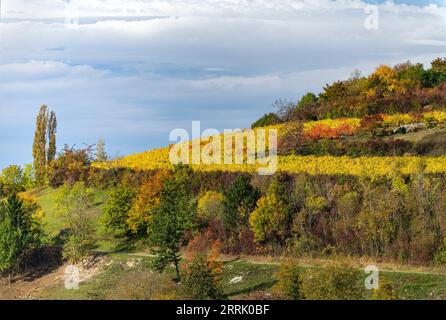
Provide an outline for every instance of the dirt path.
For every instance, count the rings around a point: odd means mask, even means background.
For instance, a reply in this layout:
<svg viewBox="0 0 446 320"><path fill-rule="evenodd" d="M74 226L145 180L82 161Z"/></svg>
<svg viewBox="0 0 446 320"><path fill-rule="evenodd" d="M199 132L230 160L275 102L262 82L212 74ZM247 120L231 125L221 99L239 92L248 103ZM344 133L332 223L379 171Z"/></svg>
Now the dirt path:
<svg viewBox="0 0 446 320"><path fill-rule="evenodd" d="M0 279L0 300L6 300L41 299L44 292L48 289L56 287L63 287L65 280L65 271L69 264L67 263L54 270L42 275L38 274L30 277L22 277L13 282L9 288L7 283L7 279ZM102 272L104 266L107 262L107 257L100 257L93 261L91 266L85 268L79 265L80 279L79 278L80 283L87 281Z"/></svg>
<svg viewBox="0 0 446 320"><path fill-rule="evenodd" d="M1 286L0 291L0 299L4 300L27 299L38 299L42 291L47 288L56 286L63 285L64 277L64 271L67 266L62 266L57 269L40 277L28 279L19 279L8 287L6 279L2 279L5 284Z"/></svg>

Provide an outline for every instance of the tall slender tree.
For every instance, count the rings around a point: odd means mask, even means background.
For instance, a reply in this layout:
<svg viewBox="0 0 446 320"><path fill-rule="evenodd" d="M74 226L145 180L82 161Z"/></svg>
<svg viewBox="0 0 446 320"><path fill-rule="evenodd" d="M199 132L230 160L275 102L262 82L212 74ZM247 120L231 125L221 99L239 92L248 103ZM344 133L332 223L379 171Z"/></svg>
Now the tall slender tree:
<svg viewBox="0 0 446 320"><path fill-rule="evenodd" d="M46 173L46 168L47 164L55 159L56 153L56 144L57 122L56 113L53 111L49 111L47 105L42 105L37 116L33 148L33 156L34 160L33 164L34 168L35 181L37 185L42 185L45 183Z"/></svg>
<svg viewBox="0 0 446 320"><path fill-rule="evenodd" d="M47 128L48 124L48 109L46 105L42 105L38 114L36 121L35 137L34 138L33 150L34 166L36 182L38 185L42 185L45 181L46 163L47 158L46 155Z"/></svg>
<svg viewBox="0 0 446 320"><path fill-rule="evenodd" d="M48 146L47 159L48 163L54 160L56 155L56 142L57 124L57 120L56 115L54 111L51 111L48 120Z"/></svg>

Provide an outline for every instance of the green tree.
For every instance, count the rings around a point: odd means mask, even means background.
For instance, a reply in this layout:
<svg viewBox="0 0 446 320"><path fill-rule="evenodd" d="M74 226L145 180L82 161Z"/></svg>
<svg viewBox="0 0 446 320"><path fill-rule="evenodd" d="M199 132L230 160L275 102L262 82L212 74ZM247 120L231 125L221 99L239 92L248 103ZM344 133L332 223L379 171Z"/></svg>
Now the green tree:
<svg viewBox="0 0 446 320"><path fill-rule="evenodd" d="M105 224L107 231L112 232L116 232L120 235L124 234L129 231L126 222L128 218L128 214L131 208L132 208L133 202L136 196L136 192L132 189L121 186L112 190L109 194L109 196L103 210L104 214Z"/></svg>
<svg viewBox="0 0 446 320"><path fill-rule="evenodd" d="M47 161L46 152L47 135L48 117L48 109L46 105L42 105L38 114L36 121L36 126L34 139L33 150L34 165L35 175L36 181L38 185L43 185L45 181L46 175L46 159Z"/></svg>
<svg viewBox="0 0 446 320"><path fill-rule="evenodd" d="M26 164L24 165L23 174L23 183L25 190L29 190L34 188L36 184L35 182L34 169L32 164Z"/></svg>
<svg viewBox="0 0 446 320"><path fill-rule="evenodd" d="M56 115L54 111L51 111L49 115L48 122L48 142L47 161L48 163L54 160L56 156L56 142L57 124L57 120Z"/></svg>
<svg viewBox="0 0 446 320"><path fill-rule="evenodd" d="M7 167L2 170L0 178L2 183L3 194L8 195L15 193L25 191L24 178L23 171L21 167L16 165L12 165Z"/></svg>
<svg viewBox="0 0 446 320"><path fill-rule="evenodd" d="M310 92L309 92L303 96L302 97L298 103L297 106L297 110L304 108L308 106L317 102L317 97L314 93Z"/></svg>
<svg viewBox="0 0 446 320"><path fill-rule="evenodd" d="M96 245L94 224L90 210L93 206L94 202L94 194L92 190L86 187L83 182L77 182L71 187L66 184L60 189L56 199L56 207L58 212L65 220L68 230L68 235L63 248L63 256L71 262L76 263L81 262L84 264L86 259L91 255Z"/></svg>
<svg viewBox="0 0 446 320"><path fill-rule="evenodd" d="M270 113L263 115L261 118L254 122L251 126L252 129L259 127L264 127L281 123L282 122L278 115L274 113Z"/></svg>
<svg viewBox="0 0 446 320"><path fill-rule="evenodd" d="M0 203L0 271L14 271L18 266L27 251L31 249L34 245L38 244L41 233L40 226L36 225L33 219L33 211L30 207L26 207L21 199L19 199L15 193Z"/></svg>
<svg viewBox="0 0 446 320"><path fill-rule="evenodd" d="M153 262L154 270L163 271L170 263L174 264L178 281L180 281L180 272L179 270L181 241L184 235L184 232L192 227L196 208L191 190L189 189L190 173L189 168L182 166L178 166L173 178L164 182L164 186L160 196L160 205L153 209L152 217L149 223L149 238L153 248L152 250L156 257Z"/></svg>
<svg viewBox="0 0 446 320"><path fill-rule="evenodd" d="M108 160L108 157L105 148L105 140L101 139L100 139L97 144L96 147L96 161L99 162L104 162Z"/></svg>
<svg viewBox="0 0 446 320"><path fill-rule="evenodd" d="M260 191L252 186L248 177L243 175L237 177L233 184L230 187L224 194L225 197L224 202L225 209L223 219L224 224L227 229L237 233L241 230L241 228L248 225L249 214L256 208L256 204L261 195Z"/></svg>

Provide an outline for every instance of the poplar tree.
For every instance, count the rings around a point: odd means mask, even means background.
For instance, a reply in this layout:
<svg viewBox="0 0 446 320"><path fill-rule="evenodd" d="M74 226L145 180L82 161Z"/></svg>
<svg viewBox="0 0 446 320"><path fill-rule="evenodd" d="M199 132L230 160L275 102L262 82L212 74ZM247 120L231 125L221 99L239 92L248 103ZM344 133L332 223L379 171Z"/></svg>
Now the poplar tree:
<svg viewBox="0 0 446 320"><path fill-rule="evenodd" d="M56 115L54 111L51 111L50 114L48 121L48 150L47 159L48 163L54 160L56 155L56 140L57 126L57 122Z"/></svg>
<svg viewBox="0 0 446 320"><path fill-rule="evenodd" d="M33 161L35 180L37 185L42 185L45 183L46 173L46 168L47 164L55 159L56 153L56 144L57 122L55 111L49 111L47 105L42 105L37 116L33 148L33 155L34 163Z"/></svg>
<svg viewBox="0 0 446 320"><path fill-rule="evenodd" d="M46 164L46 159L47 161L46 152L47 131L48 121L48 111L46 105L42 105L38 114L36 121L36 126L34 140L33 149L33 153L35 176L37 185L41 185L45 182Z"/></svg>

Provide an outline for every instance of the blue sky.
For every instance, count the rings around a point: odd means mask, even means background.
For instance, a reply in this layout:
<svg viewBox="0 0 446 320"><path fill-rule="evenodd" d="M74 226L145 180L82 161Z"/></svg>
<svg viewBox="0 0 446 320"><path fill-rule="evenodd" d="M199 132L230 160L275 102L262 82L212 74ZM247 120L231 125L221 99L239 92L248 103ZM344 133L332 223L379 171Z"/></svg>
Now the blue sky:
<svg viewBox="0 0 446 320"><path fill-rule="evenodd" d="M298 0L162 0L158 1L142 0L33 0L2 0L2 19L0 26L0 168L14 163L23 164L32 161L31 153L35 116L41 104L46 104L57 112L59 123L58 144L91 144L104 137L110 155L122 155L167 145L169 133L174 128L190 129L192 120L201 120L203 128L244 128L267 111L272 111L271 104L278 98L295 100L308 91L318 92L324 84L339 79L347 78L355 68L367 74L380 63L395 64L409 59L427 64L437 56L446 56L446 9L443 1L379 1L379 29L369 31L364 25L368 3L362 1Z"/></svg>

